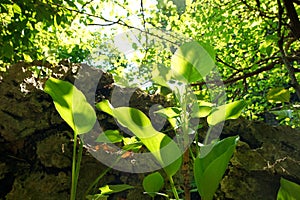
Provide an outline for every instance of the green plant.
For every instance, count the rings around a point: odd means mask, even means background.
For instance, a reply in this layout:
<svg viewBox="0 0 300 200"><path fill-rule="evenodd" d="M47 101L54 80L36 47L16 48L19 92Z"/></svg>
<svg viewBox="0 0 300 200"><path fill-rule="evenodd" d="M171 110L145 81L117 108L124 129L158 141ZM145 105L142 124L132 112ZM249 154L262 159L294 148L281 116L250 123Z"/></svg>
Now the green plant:
<svg viewBox="0 0 300 200"><path fill-rule="evenodd" d="M199 193L204 200L208 200L213 199L213 196L218 187L218 185L222 178L223 174L224 174L230 159L233 153L239 137L235 136L236 137L230 137L210 145L203 146L200 151L200 155L194 160L194 174L197 187Z"/></svg>
<svg viewBox="0 0 300 200"><path fill-rule="evenodd" d="M96 108L114 117L122 126L127 128L136 135L139 139L147 148L153 155L157 160L163 168L167 175L172 185L172 189L174 193L174 195L178 197L176 190L174 185L172 176L179 170L182 160L181 156L181 152L179 148L173 140L166 135L154 129L148 117L144 113L137 109L128 107L121 107L115 108L110 104L108 99L96 104Z"/></svg>
<svg viewBox="0 0 300 200"><path fill-rule="evenodd" d="M71 83L53 78L49 78L46 82L45 86L44 91L49 94L52 98L56 109L64 121L73 129L74 133L73 157L72 166L72 174L71 195L70 199L75 200L76 196L77 183L80 169L80 164L82 155L83 145L82 141L80 140L79 152L77 154L77 135L86 133L92 129L96 120L96 115L93 108L86 100L85 96L73 85Z"/></svg>
<svg viewBox="0 0 300 200"><path fill-rule="evenodd" d="M276 87L278 88L273 88L269 90L266 96L266 98L271 104L277 106L268 111L276 116L276 120L281 124L288 125L292 127L293 128L299 128L300 116L299 105L296 104L298 103L291 102L290 97L291 99L291 95L289 90L282 87Z"/></svg>
<svg viewBox="0 0 300 200"><path fill-rule="evenodd" d="M90 195L86 196L88 200L107 200L109 194L117 193L126 190L135 188L132 186L124 184L119 184L121 185L106 185L102 187L99 188L100 192L100 194L98 194Z"/></svg>
<svg viewBox="0 0 300 200"><path fill-rule="evenodd" d="M165 134L156 130L152 125L150 120L144 113L137 109L128 107L119 107L115 108L106 100L96 104L96 108L110 115L116 119L120 125L130 130L136 136L129 138L125 138L116 130L106 130L103 135L101 133L95 141L113 143L124 141L124 153L128 150L138 150L142 144L149 150L164 170L169 180L175 198L180 199L172 177L181 168L183 159L188 160L190 151L194 162L194 171L197 187L200 194L206 200L212 199L214 193L224 173L230 158L232 156L238 137L227 138L221 141L213 143L209 143L210 130L216 125L228 119L236 119L240 115L242 110L246 105L244 101L238 101L212 108L212 104L201 101L195 103L191 100L192 96L187 93L190 92L185 84L191 83L200 79L207 75L213 67L213 50L207 45L202 45L197 42L191 42L182 46L172 58L171 70L178 73L172 75L173 78L180 83L174 88L174 94L177 100L177 106L163 109L156 112L168 118L178 136L183 139L183 144L177 143ZM81 140L78 154L77 152L77 135L86 133L92 129L96 120L95 112L91 105L87 102L85 96L74 86L70 83L53 78L49 78L46 83L45 90L53 99L55 107L61 116L74 131L74 138L72 174L71 200L75 200L77 183L80 167L83 145ZM191 127L189 125L192 117L206 117L210 127L203 145L199 150L194 156L192 150L186 151L180 147L185 147ZM160 174L155 173L145 178L143 185L147 193L153 197L163 185ZM94 198L106 198L107 191L107 187L101 189L101 194L97 194ZM116 191L130 188L126 185L116 187ZM95 185L103 175L102 173L91 186ZM150 186L153 182L159 183L155 188ZM210 184L203 184L203 181L209 181ZM184 193L189 196L189 192ZM168 80L163 83L166 84ZM196 143L198 147L197 139Z"/></svg>
<svg viewBox="0 0 300 200"><path fill-rule="evenodd" d="M190 114L186 114L186 108L189 102L188 95L176 92L179 107L165 108L156 112L161 114L167 118L176 130L178 126L184 130L183 133L188 133L189 129L188 125L191 118L196 117L207 117L207 121L210 127L204 141L204 145L200 148L197 154L192 156L194 164L194 174L198 191L204 199L212 199L212 198L225 171L228 163L232 155L238 140L238 137L227 138L221 141L209 144L210 131L217 125L222 122L229 119L235 119L239 117L243 109L246 105L245 101L237 101L227 104L219 106L214 108L211 103L200 101L197 102L196 107ZM214 51L209 45L195 42L190 42L180 47L172 58L171 70L176 72L175 77L180 77L180 80L186 84L190 84L196 81L203 79L212 69L214 65ZM189 157L187 150L184 155L187 161ZM184 195L189 196L188 191ZM186 89L182 91L189 91Z"/></svg>
<svg viewBox="0 0 300 200"><path fill-rule="evenodd" d="M287 180L283 178L281 178L280 182L281 186L278 192L277 196L277 200L295 200L299 199L300 189L300 185L297 184L293 182Z"/></svg>
<svg viewBox="0 0 300 200"><path fill-rule="evenodd" d="M154 200L154 198L159 192L163 186L164 184L164 180L160 173L159 172L155 172L151 174L150 174L144 178L143 183L143 187L146 193L152 197ZM166 197L168 197L167 194Z"/></svg>
<svg viewBox="0 0 300 200"><path fill-rule="evenodd" d="M187 140L190 128L189 125L192 117L207 117L208 124L211 126L206 137L204 146L202 146L196 155L192 155L194 162L194 171L197 187L200 194L205 199L211 199L224 173L238 140L238 137L227 138L221 141L210 144L208 144L208 139L210 135L210 130L216 125L226 120L238 118L242 110L247 104L243 101L238 101L212 108L212 104L200 101L195 104L191 103L191 95L188 94L188 90L186 86L182 87L182 85L191 83L200 79L206 76L214 66L213 57L214 53L211 47L197 42L191 42L182 45L172 58L171 71L176 73L172 75L173 80L179 81L178 87L175 87L174 94L177 100L177 107L172 107L164 108L156 112L167 118L179 137L183 138L183 142ZM98 109L114 117L120 125L129 129L148 149L154 156L160 164L168 176L175 199L179 198L172 176L179 170L182 164L182 153L185 159L189 159L189 151L185 151L177 146L183 144L177 144L166 135L154 129L150 121L146 115L137 109L128 107L121 107L115 108L106 100L95 105ZM155 173L146 177L143 184L146 191L152 197L159 192L161 183L154 188L149 186L152 183L161 181L160 174ZM112 140L118 140L122 139L115 135L115 132L107 132L105 136L111 137ZM167 85L168 80L156 77L160 84ZM193 107L192 111L189 112L188 107ZM209 184L202 184L208 180Z"/></svg>

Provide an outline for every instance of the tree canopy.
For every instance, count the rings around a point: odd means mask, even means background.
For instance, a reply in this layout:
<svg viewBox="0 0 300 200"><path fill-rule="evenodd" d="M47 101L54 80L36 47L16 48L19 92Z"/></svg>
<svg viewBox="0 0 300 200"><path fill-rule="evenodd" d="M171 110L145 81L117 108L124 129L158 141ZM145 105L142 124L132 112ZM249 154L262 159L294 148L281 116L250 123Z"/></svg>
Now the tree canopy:
<svg viewBox="0 0 300 200"><path fill-rule="evenodd" d="M0 27L0 58L1 70L10 65L19 61L31 62L37 60L54 64L63 59L68 59L72 62L88 62L102 67L116 75L117 80L125 71L145 76L153 70L153 62L157 68L157 73L161 73L169 64L171 55L178 46L188 39L210 44L216 52L216 65L226 87L227 100L230 102L235 100L244 99L248 101L248 106L243 116L254 119L258 118L259 114L275 107L278 116L290 111L293 111L293 121L290 115L285 122L295 126L298 118L296 102L291 103L290 98L278 100L271 94L284 93L290 93L293 101L300 99L300 87L298 82L300 69L300 23L299 19L300 5L299 0L243 0L239 1L225 0L141 0L137 1L119 0L110 1L106 0L29 0L19 1L5 0L0 2L0 17L2 23ZM131 47L140 52L139 56L129 58L110 46L112 38L119 33L132 30L149 37L149 41L142 41L140 46L133 42ZM198 81L192 84L200 96L207 97L205 82ZM155 38L161 40L161 44L154 43ZM130 74L125 77L130 81Z"/></svg>

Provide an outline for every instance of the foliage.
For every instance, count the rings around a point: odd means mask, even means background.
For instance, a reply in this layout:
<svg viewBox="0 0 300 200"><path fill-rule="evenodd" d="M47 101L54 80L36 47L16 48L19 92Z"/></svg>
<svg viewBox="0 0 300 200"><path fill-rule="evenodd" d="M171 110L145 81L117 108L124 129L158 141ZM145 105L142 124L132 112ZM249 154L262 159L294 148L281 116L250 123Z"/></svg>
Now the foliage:
<svg viewBox="0 0 300 200"><path fill-rule="evenodd" d="M177 144L165 134L155 130L147 116L138 109L127 107L119 107L115 108L110 104L108 99L96 104L96 108L114 117L120 125L129 129L152 154L159 163L166 173L169 179L175 198L179 199L172 176L180 169L182 162L182 155L183 153ZM85 96L74 86L67 82L49 77L45 85L45 92L51 96L57 110L61 116L70 126L74 131L74 144L73 155L72 176L71 199L75 199L76 194L76 190L82 152L82 140L79 152L76 162L76 153L77 135L85 133L92 129L96 120L96 115L91 105L87 103ZM202 177L203 172L198 170L202 168L213 170L213 173L217 178L212 182L213 186L209 186L209 196L201 191L201 187L197 184L200 194L209 199L214 192L225 170L234 149L234 145L227 141L236 140L236 138L232 139L228 138L213 146L209 144L204 146L200 150L201 154L195 160L194 172L197 179L196 183L199 183L198 179L207 179L206 175ZM181 52L190 51L187 55L182 54L181 58L186 64L182 65L182 71L177 71L176 77L188 74L189 71L198 70L203 72L202 68L207 66L206 60L209 60L210 55L204 50L199 52L199 44L186 43L189 45L193 44L187 49L181 48ZM189 103L189 97L184 89L182 94L178 87L174 90L178 98L180 107L174 107L170 109L165 109L161 113L165 114L168 118L179 118L180 123L178 128L183 128L183 134L188 134L190 116L186 112L186 107ZM225 112L225 117L219 119L218 123L227 119L237 118L240 114L244 106L243 101L231 103L229 106L220 106L217 110L211 109L211 114L218 112ZM145 178L143 185L147 193L153 197L153 193L157 193L162 186L162 178L160 174L155 173ZM107 130L99 135L96 141L101 142L110 142L114 143L123 141L127 142L127 146L133 144L120 135L119 131ZM101 193L93 197L96 198L106 198L106 194L113 192L109 186L101 189ZM188 76L183 81L192 82L203 78L201 73L193 77L192 81ZM208 163L216 164L224 166L220 169L214 167L210 167ZM161 182L156 188L151 186L151 182ZM203 59L201 63L197 59L197 52L204 55L198 59ZM124 184L122 187L115 190L119 191L124 189ZM205 76L210 71L205 71ZM208 148L211 152L207 153ZM174 57L179 56L176 53ZM178 129L174 127L176 132ZM208 131L207 137L210 135ZM206 150L206 154L202 153ZM210 125L215 125L211 122Z"/></svg>
<svg viewBox="0 0 300 200"><path fill-rule="evenodd" d="M90 195L87 196L87 199L92 200L107 200L109 194L111 194L121 192L125 190L131 189L135 188L134 187L124 184L120 184L122 185L106 185L102 187L99 188L100 192L101 190L100 194Z"/></svg>
<svg viewBox="0 0 300 200"><path fill-rule="evenodd" d="M164 184L164 180L160 173L159 172L155 172L153 173L148 175L144 178L143 183L143 187L147 194L154 198L155 195L160 191Z"/></svg>
<svg viewBox="0 0 300 200"><path fill-rule="evenodd" d="M224 82L227 86L226 93L229 99L233 100L243 98L251 102L245 112L246 116L252 118L258 118L257 114L269 109L273 106L267 102L266 97L267 91L271 88L282 86L286 88L290 88L290 78L279 50L278 42L283 36L285 43L288 56L299 55L299 40L294 40L289 33L289 27L279 26L279 22L286 25L288 11L284 9L282 19L278 19L278 13L281 6L281 1L276 1L263 0L257 1L214 1L206 0L204 1L186 1L185 12L179 16L173 4L165 3L163 8L158 12L152 14L155 16L150 22L158 27L166 27L179 34L184 34L195 39L207 42L213 45L217 55L217 66L222 75ZM299 67L299 59L294 60L289 57L289 61L295 68ZM277 29L282 29L281 34ZM299 15L299 5L297 11ZM289 41L293 44L289 46Z"/></svg>
<svg viewBox="0 0 300 200"><path fill-rule="evenodd" d="M107 100L105 100L97 104L96 103L96 108L107 113L115 118L122 126L127 128L137 136L140 140L148 149L154 156L164 169L168 176L173 176L179 169L182 161L181 158L181 153L175 142L170 138L166 135L154 129L148 117L143 113L139 110L133 108L127 107L123 107L113 108Z"/></svg>
<svg viewBox="0 0 300 200"><path fill-rule="evenodd" d="M280 181L281 185L281 186L278 192L277 199L278 200L285 200L287 199L291 200L295 200L299 198L300 190L300 185L297 184L283 178L282 177Z"/></svg>
<svg viewBox="0 0 300 200"><path fill-rule="evenodd" d="M236 119L241 115L242 111L246 106L246 105L245 101L237 101L217 107L213 109L207 118L207 120L208 124L213 125L215 125L223 121L231 119Z"/></svg>
<svg viewBox="0 0 300 200"><path fill-rule="evenodd" d="M226 86L226 96L232 101L242 98L250 102L243 115L252 119L258 119L261 113L270 109L274 106L266 100L267 93L271 88L283 87L291 92L296 93L299 63L299 51L300 45L297 33L299 28L288 26L289 22L299 25L299 19L290 17L291 12L282 1L261 0L257 1L248 0L240 1L214 1L210 0L198 1L169 1L165 0L151 1L143 1L139 8L131 1L97 1L67 0L35 1L30 0L14 2L7 0L0 3L0 9L2 24L0 31L0 64L11 63L21 60L29 61L38 59L53 62L63 58L67 58L74 62L87 62L109 70L114 74L119 83L130 85L140 85L132 77L140 77L145 80L164 70L166 66L171 65L168 58L174 50L188 38L192 38L212 45L216 51L216 64ZM147 41L132 41L132 47L138 53L129 61L127 57L111 47L111 38L123 30L134 30L140 34L137 38L148 38ZM195 89L200 89L204 97L208 97L206 88L202 81L198 80ZM291 2L297 15L300 11L299 5ZM150 90L160 90L160 87L153 86ZM156 72L152 74L152 68L156 68ZM159 30L168 31L162 34ZM162 45L154 40L161 41Z"/></svg>
<svg viewBox="0 0 300 200"><path fill-rule="evenodd" d="M186 43L173 55L172 60L177 59L173 66L177 69L181 66L180 70L175 70L176 74L169 80L164 80L165 85L171 81L179 81L180 84L173 89L178 101L177 107L170 107L162 109L156 112L169 119L178 136L185 137L189 135L189 122L193 114L193 110L189 115L186 107L190 105L190 96L185 94L188 90L181 90L180 88L183 83L188 83L203 79L212 70L206 66L213 66L211 55L215 55L208 45L209 53L198 43L194 43ZM181 156L184 152L177 146L183 144L177 144L166 135L155 130L147 116L140 111L136 109L128 107L120 107L114 108L107 99L95 105L98 109L114 117L118 122L122 126L129 129L147 148L154 156L161 165L169 179L173 193L176 199L179 199L172 177L178 171L181 164ZM201 196L205 199L212 199L213 196L224 173L238 141L238 137L231 137L223 140L214 144L209 144L207 139L204 141L205 145L201 147L199 152L194 161L194 173L198 190ZM205 110L207 114L209 124L212 127L217 124L228 119L235 119L239 117L245 105L245 101L238 101L215 108L209 109L209 113ZM163 184L161 176L158 172L147 176L144 180L143 185L147 193L153 197L158 193ZM111 142L115 141L119 136L118 132L109 130L99 136L102 138L106 135ZM202 105L198 104L191 106L194 108ZM210 136L210 131L208 131L206 138ZM198 109L196 108L197 115L203 115L198 113ZM155 182L159 182L159 184L151 185ZM175 123L171 120L175 118ZM205 182L209 184L202 184ZM210 104L206 103L206 106Z"/></svg>
<svg viewBox="0 0 300 200"><path fill-rule="evenodd" d="M157 3L150 3L142 0L138 8L133 1L107 1L63 0L35 1L31 0L19 1L5 0L0 3L0 65L5 66L21 60L28 62L39 60L55 63L62 59L69 59L73 62L86 62L108 70L112 73L119 84L130 86L137 86L149 79L154 82L148 89L152 93L160 93L175 99L176 106L169 108L165 108L157 112L167 117L176 132L188 133L190 120L195 117L207 117L210 128L227 119L234 119L241 115L253 119L258 119L260 114L275 107L272 112L286 123L294 127L299 126L299 111L295 102L291 101L293 96L297 96L296 101L300 99L299 73L300 57L300 25L299 18L300 10L298 1L246 0L241 1L219 0L187 1L170 0L157 0ZM125 150L133 150L138 151L143 143L164 167L173 185L172 175L180 168L181 158L174 163L165 154L161 154L161 147L169 143L175 150L175 154L182 153L177 145L167 136L157 131L150 125L149 120L141 111L128 107L116 108L111 107L108 102L102 102L96 106L116 118L120 124L130 129L137 135L131 138L122 137L116 130L108 130L98 137L98 141L115 143L123 142ZM74 130L74 138L79 134L87 132L95 121L94 111L86 102L85 97L70 84L53 79L49 79L44 90L52 96L56 108L62 117ZM134 30L138 32L137 41L132 41L131 47L137 52L131 59L111 46L111 38L123 30ZM224 103L225 97L209 103L211 95L207 82L216 87L216 91L220 89L220 83L211 72L215 65L221 75L222 83L226 86L225 93L229 102ZM186 112L190 107L187 83L193 85L192 90L197 99L192 106L197 111L190 113ZM75 190L79 167L75 168L76 140L74 140L72 196ZM210 148L212 152L225 142L221 141L212 146L205 140L203 149ZM180 88L168 88L170 79L175 79L184 86ZM216 188L212 185L209 194L199 193L209 199ZM196 154L195 168L199 168L201 155ZM228 154L222 164L227 163L230 156ZM235 145L231 144L222 150L230 149ZM99 28L92 31L88 30L91 26ZM187 42L191 39L202 42ZM72 99L73 94L81 98ZM141 77L138 83L134 77ZM80 163L80 153L76 164ZM168 34L161 34L161 29ZM157 40L164 41L159 45ZM147 38L146 42L140 39ZM278 110L278 101L281 106ZM173 190L175 197L177 192ZM283 186L287 183L282 181Z"/></svg>
<svg viewBox="0 0 300 200"><path fill-rule="evenodd" d="M200 156L195 159L194 164L194 174L198 190L201 196L204 200L208 200L212 199L215 192L216 191L229 162L229 161L233 154L236 145L239 138L237 137L230 137L211 145L202 147L200 152ZM209 149L207 154L207 149Z"/></svg>
<svg viewBox="0 0 300 200"><path fill-rule="evenodd" d="M45 85L44 91L49 94L52 98L55 106L60 115L74 131L76 135L85 133L89 131L93 128L94 124L96 121L96 116L93 108L86 100L85 96L74 86L71 83L53 78L49 78Z"/></svg>
<svg viewBox="0 0 300 200"><path fill-rule="evenodd" d="M79 1L64 0L38 1L29 0L23 1L16 1L6 0L0 2L0 16L2 24L0 30L0 39L1 43L0 48L0 64L2 65L16 62L22 60L29 62L33 60L46 60L52 63L62 59L69 59L74 62L78 62L82 61L89 51L86 45L84 37L82 37L86 31L83 28L79 33L80 25L72 23L76 18L76 14L69 9L77 10L85 2Z"/></svg>
<svg viewBox="0 0 300 200"><path fill-rule="evenodd" d="M72 178L71 195L70 199L75 200L76 196L77 183L79 174L83 145L81 140L80 142L80 148L78 154L77 153L77 135L86 133L92 129L96 121L96 115L93 108L91 106L86 100L85 96L74 86L71 83L53 78L49 78L46 82L45 86L44 91L49 94L52 98L56 109L60 115L74 131L73 159L72 164ZM76 154L78 159L76 161Z"/></svg>
<svg viewBox="0 0 300 200"><path fill-rule="evenodd" d="M276 116L276 120L281 124L285 124L289 125L294 128L299 126L300 119L300 115L298 106L296 103L295 105L290 102L290 91L285 89L281 87L276 88L270 89L268 93L267 92L267 97L268 101L272 103L273 105L277 105L277 107L274 107L270 112L270 113L275 115Z"/></svg>
<svg viewBox="0 0 300 200"><path fill-rule="evenodd" d="M273 88L267 93L267 97L268 101L273 102L278 102L280 103L289 102L290 98L290 92L287 90L281 87L277 88Z"/></svg>

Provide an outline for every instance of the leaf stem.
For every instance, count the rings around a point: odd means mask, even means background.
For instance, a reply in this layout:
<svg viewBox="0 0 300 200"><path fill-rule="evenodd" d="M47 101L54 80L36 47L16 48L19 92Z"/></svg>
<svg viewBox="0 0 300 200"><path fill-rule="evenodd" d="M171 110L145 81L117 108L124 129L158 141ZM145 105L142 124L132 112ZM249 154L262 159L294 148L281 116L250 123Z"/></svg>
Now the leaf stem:
<svg viewBox="0 0 300 200"><path fill-rule="evenodd" d="M119 161L122 157L120 156L118 157L117 158L111 166L106 168L89 186L85 193L85 197L89 194L92 189L108 171L112 169L115 164L119 162Z"/></svg>
<svg viewBox="0 0 300 200"><path fill-rule="evenodd" d="M76 166L75 173L75 189L76 187L75 192L77 189L77 185L79 176L80 168L81 161L82 157L83 147L83 140L82 142L81 138L79 138L80 143L79 150L77 156ZM75 194L76 196L76 193Z"/></svg>
<svg viewBox="0 0 300 200"><path fill-rule="evenodd" d="M77 143L77 134L75 131L74 133L73 146L72 167L72 176L71 191L71 195L70 200L75 200L76 196L77 181L76 180L76 159Z"/></svg>
<svg viewBox="0 0 300 200"><path fill-rule="evenodd" d="M172 191L176 199L177 200L179 200L179 197L175 186L174 183L172 176L169 176L170 183Z"/></svg>
<svg viewBox="0 0 300 200"><path fill-rule="evenodd" d="M209 127L208 131L205 138L204 145L207 145L209 138L210 135L213 128L211 127Z"/></svg>
<svg viewBox="0 0 300 200"><path fill-rule="evenodd" d="M104 175L110 170L111 170L111 167L106 168L95 180L94 180L92 184L90 184L90 185L86 191L85 193L85 197L89 194L93 187L98 183L101 178L103 178Z"/></svg>

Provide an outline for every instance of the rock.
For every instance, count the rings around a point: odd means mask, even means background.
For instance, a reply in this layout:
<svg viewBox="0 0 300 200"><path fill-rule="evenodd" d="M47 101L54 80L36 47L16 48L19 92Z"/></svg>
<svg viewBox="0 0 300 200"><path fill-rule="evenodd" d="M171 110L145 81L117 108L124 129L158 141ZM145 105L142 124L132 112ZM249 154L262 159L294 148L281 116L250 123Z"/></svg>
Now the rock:
<svg viewBox="0 0 300 200"><path fill-rule="evenodd" d="M83 91L90 103L94 103L106 99L113 101L113 106L130 106L140 109L151 118L158 119L155 123L156 129L166 129L168 125L163 120L153 116L157 105L169 106L173 103L165 101L163 97L158 95L149 95L136 88L132 89L124 88L114 85L111 75L100 70L83 65L61 64L56 67L37 62L29 64L19 63L10 67L7 73L0 75L0 151L1 155L0 162L0 184L1 188L0 199L56 199L69 199L71 178L72 138L72 131L60 117L55 109L51 98L41 90L49 74L38 77L30 71L31 65L38 64L46 72L51 71L53 76L73 83ZM279 181L283 177L296 183L300 184L300 132L289 127L281 126L271 126L261 122L253 122L242 118L237 120L231 120L225 123L223 130L222 138L235 135L240 135L240 141L214 199L243 199L247 200L258 199L276 199L276 195L280 186ZM112 169L103 176L95 188L109 184L119 184L124 183L134 185L138 190L130 190L109 197L112 199L145 199L149 197L143 193L141 185L144 175L126 173ZM85 191L89 186L107 167L92 157L90 153L84 151L81 166L77 199L84 199ZM102 155L111 160L115 152L93 143L99 132L95 132L89 138L90 146L86 145L86 149L102 151ZM102 112L97 111L98 121L104 130L118 128L113 118ZM178 188L183 185L182 178L179 173L174 179ZM123 163L131 165L133 158L124 158ZM147 161L140 159L135 162L147 164ZM119 129L123 135L128 130ZM169 135L175 134L170 130ZM195 195L194 199L200 198Z"/></svg>
<svg viewBox="0 0 300 200"><path fill-rule="evenodd" d="M49 200L68 199L69 194L69 190L70 176L61 171L58 175L47 174L44 172L41 173L37 172L33 172L29 174L25 174L22 176L16 177L11 191L6 195L6 199L9 200L23 199L26 200Z"/></svg>

